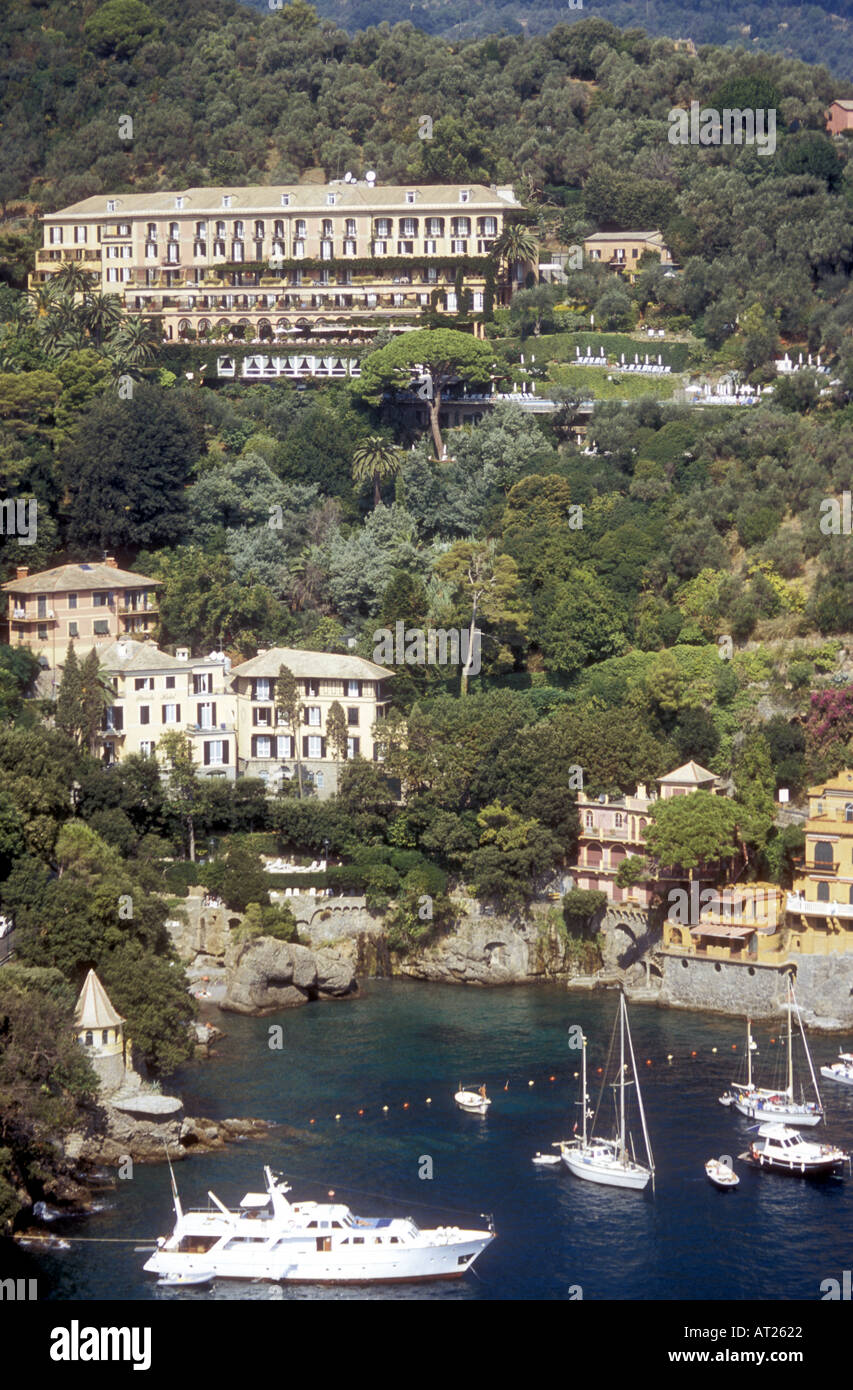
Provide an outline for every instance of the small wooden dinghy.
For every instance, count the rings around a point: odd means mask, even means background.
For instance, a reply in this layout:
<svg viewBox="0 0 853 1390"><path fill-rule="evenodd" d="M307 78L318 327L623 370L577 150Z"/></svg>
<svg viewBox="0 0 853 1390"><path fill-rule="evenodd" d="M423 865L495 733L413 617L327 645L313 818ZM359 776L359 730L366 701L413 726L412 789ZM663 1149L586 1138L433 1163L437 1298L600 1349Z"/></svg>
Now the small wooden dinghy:
<svg viewBox="0 0 853 1390"><path fill-rule="evenodd" d="M535 1165L544 1166L552 1166L561 1164L561 1156L558 1154L545 1154L537 1152L533 1157L532 1161Z"/></svg>
<svg viewBox="0 0 853 1390"><path fill-rule="evenodd" d="M731 1190L739 1185L740 1178L729 1165L715 1158L710 1158L705 1165L705 1171L710 1181L721 1190Z"/></svg>
<svg viewBox="0 0 853 1390"><path fill-rule="evenodd" d="M487 1097L485 1085L483 1083L477 1091L472 1087L464 1087L460 1085L454 1096L455 1102L459 1108L470 1113L486 1114L492 1100Z"/></svg>

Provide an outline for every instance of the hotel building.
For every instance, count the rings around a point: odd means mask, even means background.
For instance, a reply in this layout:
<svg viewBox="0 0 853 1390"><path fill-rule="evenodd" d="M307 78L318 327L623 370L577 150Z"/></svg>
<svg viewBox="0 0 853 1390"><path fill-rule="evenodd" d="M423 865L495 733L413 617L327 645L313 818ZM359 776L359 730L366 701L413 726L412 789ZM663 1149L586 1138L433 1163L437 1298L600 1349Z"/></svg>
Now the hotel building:
<svg viewBox="0 0 853 1390"><path fill-rule="evenodd" d="M366 181L339 181L321 185L192 188L181 191L94 196L43 217L44 247L37 254L31 285L43 284L65 264L72 263L95 276L99 291L121 295L127 314L161 317L167 340L242 326L245 338L271 339L306 329L334 334L352 324L372 332L399 319L413 320L425 307L457 312L462 291L472 312L481 313L493 264L489 258L509 212L521 208L510 186L385 186ZM518 266L514 272L522 284L529 266Z"/></svg>
<svg viewBox="0 0 853 1390"><path fill-rule="evenodd" d="M615 883L619 864L629 856L645 857L646 853L645 834L650 810L658 798L640 783L634 796L625 795L615 798L603 795L596 800L579 797L577 803L580 826L577 863L571 867L579 888L605 891L610 902L632 902L646 909L651 903L658 882L641 883L624 888ZM722 792L714 774L692 760L658 780L660 800L685 795L698 790ZM660 879L682 879L682 873L661 872Z"/></svg>
<svg viewBox="0 0 853 1390"><path fill-rule="evenodd" d="M853 770L845 769L835 777L808 789L809 815L805 825L805 853L797 863L799 871L787 896L787 922L792 938L792 948L804 952L853 952Z"/></svg>
<svg viewBox="0 0 853 1390"><path fill-rule="evenodd" d="M157 593L161 582L142 575L119 569L114 558L108 555L102 563L67 564L31 575L27 567L18 567L15 578L2 586L8 597L7 623L9 645L27 645L40 659L42 665L56 671L63 661L70 641L81 659L94 648L126 636L143 637L153 632L158 620Z"/></svg>
<svg viewBox="0 0 853 1390"><path fill-rule="evenodd" d="M218 652L202 658L191 658L188 648L178 648L175 657L161 651L152 643L124 639L113 643L98 652L100 664L111 683L115 698L105 715L100 736L103 760L108 766L132 754L151 756L156 751L159 739L164 732L184 732L190 739L194 761L201 774L234 780L238 769L236 698L230 685L228 659Z"/></svg>
<svg viewBox="0 0 853 1390"><path fill-rule="evenodd" d="M386 713L389 701L387 683L394 672L358 656L273 647L233 669L231 674L237 701L239 774L263 778L272 788L296 776L296 739L303 771L308 773L318 794L328 796L336 791L339 766L328 739L328 713L336 700L342 708L347 727L347 758L377 759L371 727ZM297 680L302 705L301 722L297 730L279 721L275 706L275 683L282 665L288 668Z"/></svg>

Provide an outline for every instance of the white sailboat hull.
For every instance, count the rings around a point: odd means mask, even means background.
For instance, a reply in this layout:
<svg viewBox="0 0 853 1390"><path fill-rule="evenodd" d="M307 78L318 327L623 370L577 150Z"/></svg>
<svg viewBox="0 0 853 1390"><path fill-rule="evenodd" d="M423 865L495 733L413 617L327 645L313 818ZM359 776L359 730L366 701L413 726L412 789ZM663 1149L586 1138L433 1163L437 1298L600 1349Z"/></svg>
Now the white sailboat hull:
<svg viewBox="0 0 853 1390"><path fill-rule="evenodd" d="M605 1152L597 1144L594 1149L566 1148L562 1150L562 1159L568 1170L581 1179L601 1185L641 1190L647 1186L651 1177L651 1171L629 1160L621 1161L613 1151Z"/></svg>
<svg viewBox="0 0 853 1390"><path fill-rule="evenodd" d="M797 1128L817 1126L823 1119L822 1110L808 1109L791 1102L774 1102L759 1096L747 1097L735 1096L734 1106L741 1114L750 1119L769 1122L773 1121Z"/></svg>

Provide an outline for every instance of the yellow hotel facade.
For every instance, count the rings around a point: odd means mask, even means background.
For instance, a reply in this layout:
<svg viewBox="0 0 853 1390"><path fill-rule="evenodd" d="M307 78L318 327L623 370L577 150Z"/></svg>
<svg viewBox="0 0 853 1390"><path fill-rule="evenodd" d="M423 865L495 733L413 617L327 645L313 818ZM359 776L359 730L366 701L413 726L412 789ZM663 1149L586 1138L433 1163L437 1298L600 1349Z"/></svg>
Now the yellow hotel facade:
<svg viewBox="0 0 853 1390"><path fill-rule="evenodd" d="M128 315L160 316L167 340L242 324L246 337L271 338L306 328L325 330L367 317L369 332L438 303L449 313L461 308L459 293L466 290L474 314L485 309L487 261L511 211L521 208L510 186L379 185L371 181L339 181L327 184L191 188L180 191L93 196L42 218L44 243L30 285L44 284L64 265L71 263L95 276L100 292L120 295ZM529 266L518 266L515 273L522 283Z"/></svg>
<svg viewBox="0 0 853 1390"><path fill-rule="evenodd" d="M819 955L853 953L853 769L845 769L838 775L808 790L809 814L804 826L805 850L797 865L792 887L787 893L774 884L733 884L719 890L712 901L687 923L670 913L663 925L662 948L669 953L706 956L717 959L781 964L792 954Z"/></svg>

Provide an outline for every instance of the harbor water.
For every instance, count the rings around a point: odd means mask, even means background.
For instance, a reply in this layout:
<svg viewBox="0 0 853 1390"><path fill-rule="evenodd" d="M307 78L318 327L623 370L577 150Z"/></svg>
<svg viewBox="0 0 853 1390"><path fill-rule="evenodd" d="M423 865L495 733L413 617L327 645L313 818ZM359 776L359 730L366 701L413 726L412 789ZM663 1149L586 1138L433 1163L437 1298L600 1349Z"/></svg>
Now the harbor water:
<svg viewBox="0 0 853 1390"><path fill-rule="evenodd" d="M535 1167L531 1157L570 1133L577 1117L580 1053L570 1046L576 1024L587 1034L592 1105L598 1097L617 1001L615 993L577 994L550 985L484 990L396 981L369 981L357 1000L312 1005L261 1019L211 1014L226 1031L214 1058L188 1067L172 1081L191 1116L253 1116L276 1122L268 1136L175 1164L183 1205L206 1205L208 1188L233 1207L247 1191L262 1188L262 1164L287 1174L295 1199L336 1197L362 1215L411 1215L422 1225L483 1226L483 1213L493 1216L498 1237L465 1278L447 1283L351 1288L218 1283L207 1289L166 1290L141 1271L146 1255L133 1249L169 1232L173 1222L167 1168L141 1165L103 1194L103 1209L84 1218L55 1221L50 1231L78 1239L65 1251L18 1251L15 1274L39 1277L40 1296L58 1299L271 1299L629 1300L819 1300L821 1283L849 1269L853 1223L853 1179L814 1181L756 1172L736 1160L750 1140L749 1122L717 1102L744 1062L745 1028L740 1020L633 1005L629 1014L656 1168L656 1193L615 1190L579 1181L561 1167ZM853 1150L853 1088L820 1079L828 1122L805 1136ZM756 1026L758 1084L775 1085L784 1024ZM451 1099L459 1084L486 1085L494 1103L486 1117L459 1112ZM710 1156L731 1155L742 1182L726 1194L711 1186L702 1167ZM811 1041L816 1070L851 1040L817 1035ZM632 1128L639 1158L643 1141L637 1123ZM797 1056L798 1070L807 1085L804 1058Z"/></svg>

